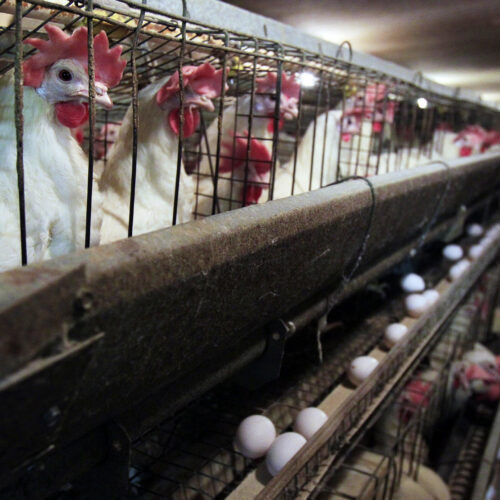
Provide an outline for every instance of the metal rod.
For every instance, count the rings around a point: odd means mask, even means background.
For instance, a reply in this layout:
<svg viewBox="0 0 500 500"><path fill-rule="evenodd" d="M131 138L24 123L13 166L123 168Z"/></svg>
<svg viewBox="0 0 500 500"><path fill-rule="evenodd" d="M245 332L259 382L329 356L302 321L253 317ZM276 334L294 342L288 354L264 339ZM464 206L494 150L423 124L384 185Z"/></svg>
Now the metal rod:
<svg viewBox="0 0 500 500"><path fill-rule="evenodd" d="M133 235L134 210L135 198L136 176L137 170L137 154L139 125L138 92L138 84L136 60L137 45L139 36L139 32L144 20L145 11L142 8L137 27L133 36L131 55L132 79L132 102L133 124L132 160L129 215L128 232L128 237L132 237ZM142 0L142 4L146 5L147 0Z"/></svg>
<svg viewBox="0 0 500 500"><path fill-rule="evenodd" d="M23 266L28 263L27 258L26 225L24 172L23 151L23 65L22 20L22 2L17 0L15 12L15 31L16 43L15 66L15 115L16 137L16 164L18 187L20 226L20 236L21 262Z"/></svg>
<svg viewBox="0 0 500 500"><path fill-rule="evenodd" d="M93 26L93 19L90 15L87 19L87 39L88 61L89 91L89 143L88 166L87 191L86 219L85 236L85 248L90 247L91 231L92 205L93 175L94 168L95 124L96 109L95 104L95 76ZM92 16L93 6L93 0L88 0L86 9Z"/></svg>

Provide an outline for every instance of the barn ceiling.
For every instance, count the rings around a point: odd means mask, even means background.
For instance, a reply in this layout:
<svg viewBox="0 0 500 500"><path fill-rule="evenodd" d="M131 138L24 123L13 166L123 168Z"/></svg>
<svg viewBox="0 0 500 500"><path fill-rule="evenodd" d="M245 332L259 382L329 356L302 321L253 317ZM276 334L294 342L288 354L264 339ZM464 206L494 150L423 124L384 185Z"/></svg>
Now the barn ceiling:
<svg viewBox="0 0 500 500"><path fill-rule="evenodd" d="M354 49L375 55L413 69L422 71L431 79L443 84L471 89L481 93L484 99L500 102L500 0L494 0L334 0L227 0L232 4L294 26L310 34L338 43L348 39L352 44Z"/></svg>

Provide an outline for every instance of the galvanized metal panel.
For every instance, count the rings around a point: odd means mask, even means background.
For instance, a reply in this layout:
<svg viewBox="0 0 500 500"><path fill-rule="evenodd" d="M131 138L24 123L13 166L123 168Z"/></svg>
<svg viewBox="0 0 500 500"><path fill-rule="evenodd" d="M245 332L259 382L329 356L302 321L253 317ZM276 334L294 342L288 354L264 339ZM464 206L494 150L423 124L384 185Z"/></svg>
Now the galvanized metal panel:
<svg viewBox="0 0 500 500"><path fill-rule="evenodd" d="M339 45L304 33L291 26L217 0L198 0L194 1L180 0L169 2L162 0L148 0L147 6L181 18L185 13L188 20L219 28L223 19L224 29L242 33L264 39L268 39L284 44L332 57L339 57ZM459 95L460 99L497 109L499 107L482 101L478 93L465 89L457 89L439 84L426 78L422 78L420 73L368 54L354 50L351 62L359 67L382 72L407 82L416 83L423 89L448 97L455 98ZM124 7L115 0L104 0L102 5L109 5L115 10ZM130 5L140 6L140 2L130 2Z"/></svg>
<svg viewBox="0 0 500 500"><path fill-rule="evenodd" d="M365 181L357 180L294 197L247 208L100 247L0 275L0 304L6 304L4 284L38 274L50 285L51 270L85 267L85 304L72 319L74 325L67 337L70 342L80 342L104 331L104 337L94 348L90 362L84 364L70 386L71 398L58 438L60 443L71 440L111 418L140 405L141 400L167 386L186 392L186 401L190 397L188 384L200 383L209 371L214 372L236 360L254 344L263 342L258 329L318 292L340 282L343 272L357 258L366 230L372 199ZM444 198L439 219L453 216L462 204L470 204L490 193L498 186L499 155L491 155L457 161L450 170L436 164L372 179L376 194L376 206L368 244L359 273L418 236L435 214L438 201L449 181L451 186ZM48 311L57 311L75 304L75 297L70 295L46 304ZM20 399L6 410L4 395L0 393L0 412L19 411L24 402ZM29 331L2 331L2 343L10 343L15 335L22 334L29 338ZM33 452L38 451L46 440L34 437L30 444ZM0 311L0 319L8 308ZM54 329L62 327L55 322Z"/></svg>

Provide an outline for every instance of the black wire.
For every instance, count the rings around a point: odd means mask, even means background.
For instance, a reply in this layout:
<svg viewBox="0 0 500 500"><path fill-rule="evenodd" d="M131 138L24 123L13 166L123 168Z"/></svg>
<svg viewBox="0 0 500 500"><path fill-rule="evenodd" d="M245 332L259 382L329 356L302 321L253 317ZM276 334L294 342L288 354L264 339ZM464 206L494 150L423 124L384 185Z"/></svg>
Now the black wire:
<svg viewBox="0 0 500 500"><path fill-rule="evenodd" d="M360 176L351 176L344 179L329 184L329 186L339 184L351 180L362 180L368 184L370 190L372 202L368 219L368 223L353 266L347 275L343 271L342 276L342 281L335 291L327 297L324 316L328 315L333 308L338 302L342 292L350 281L358 268L365 254L373 223L376 204L376 193L373 184L368 178ZM318 357L320 364L323 358L321 340L321 331L318 326L316 337L316 341L318 352Z"/></svg>
<svg viewBox="0 0 500 500"><path fill-rule="evenodd" d="M16 165L18 185L19 203L20 225L21 253L21 262L23 266L27 264L26 220L25 203L24 169L23 158L23 127L24 123L23 118L23 58L22 27L22 2L16 2L15 17L15 30L16 44L15 51L15 115L16 137Z"/></svg>
<svg viewBox="0 0 500 500"><path fill-rule="evenodd" d="M446 168L447 172L447 180L445 188L441 193L441 195L438 200L436 207L425 228L421 235L416 247L411 251L411 256L414 257L421 249L425 242L429 232L436 221L447 193L448 193L451 182L451 174L450 176L451 169L448 163L442 160L437 160L429 163L423 166L430 165L436 163L442 164Z"/></svg>
<svg viewBox="0 0 500 500"><path fill-rule="evenodd" d="M356 260L351 270L347 276L343 273L343 281L341 286L344 286L349 283L360 264L365 253L373 223L376 204L376 194L374 186L370 179L362 176L351 176L335 182L328 185L335 185L352 180L361 180L368 184L370 190L372 201L368 218L368 224L362 241L358 253Z"/></svg>
<svg viewBox="0 0 500 500"><path fill-rule="evenodd" d="M133 124L132 164L130 198L129 213L128 236L130 238L133 234L133 227L134 215L137 160L138 136L139 125L138 106L138 82L136 60L136 54L138 39L143 23L145 14L145 10L141 8L140 16L134 33L131 52L132 78L133 91L132 98ZM143 5L147 5L147 0L142 0Z"/></svg>
<svg viewBox="0 0 500 500"><path fill-rule="evenodd" d="M90 15L87 19L87 38L88 60L89 94L89 104L88 108L89 114L89 143L88 166L87 193L86 218L85 237L85 248L90 247L91 229L92 205L93 176L94 164L94 146L95 124L95 116L96 112L95 103L95 65L94 50L93 27L93 19ZM93 10L93 0L89 0L87 4L87 9L91 14Z"/></svg>

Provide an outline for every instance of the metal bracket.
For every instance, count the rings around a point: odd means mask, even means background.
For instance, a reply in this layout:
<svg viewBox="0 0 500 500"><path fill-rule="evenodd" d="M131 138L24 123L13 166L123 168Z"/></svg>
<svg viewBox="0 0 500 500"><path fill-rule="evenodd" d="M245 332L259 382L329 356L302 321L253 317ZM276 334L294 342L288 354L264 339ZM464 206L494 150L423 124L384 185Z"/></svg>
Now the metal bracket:
<svg viewBox="0 0 500 500"><path fill-rule="evenodd" d="M237 383L245 388L253 390L279 377L280 374L285 345L290 329L284 321L280 319L271 323L268 328L266 346L262 355L243 369L236 377Z"/></svg>
<svg viewBox="0 0 500 500"><path fill-rule="evenodd" d="M446 244L456 239L463 234L467 215L467 208L462 204L457 212L455 220L452 224L448 231L443 235L442 239Z"/></svg>

